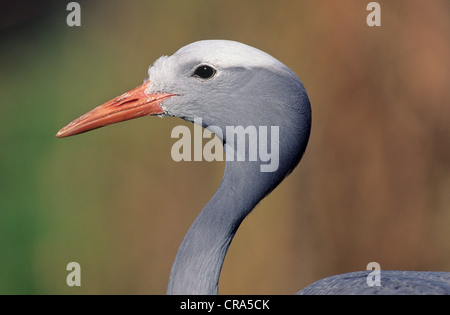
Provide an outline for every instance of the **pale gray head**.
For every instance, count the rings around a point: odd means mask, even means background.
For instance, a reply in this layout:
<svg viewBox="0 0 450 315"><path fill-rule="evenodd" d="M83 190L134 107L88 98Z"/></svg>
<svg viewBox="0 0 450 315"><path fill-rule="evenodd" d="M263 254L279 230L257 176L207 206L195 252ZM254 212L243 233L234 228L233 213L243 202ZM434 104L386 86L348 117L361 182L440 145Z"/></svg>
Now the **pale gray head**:
<svg viewBox="0 0 450 315"><path fill-rule="evenodd" d="M192 43L182 48L173 55L169 57L164 56L159 59L149 68L148 77L150 84L148 88L148 93L155 93L162 92L175 94L180 97L173 97L161 103L165 114L191 120L196 117L201 117L205 126L215 125L220 127L242 125L282 125L289 124L291 119L298 123L298 116L303 115L303 124L295 129L302 128L309 131L310 108L306 91L297 76L287 67L271 56L257 49L238 42L221 40L208 40Z"/></svg>

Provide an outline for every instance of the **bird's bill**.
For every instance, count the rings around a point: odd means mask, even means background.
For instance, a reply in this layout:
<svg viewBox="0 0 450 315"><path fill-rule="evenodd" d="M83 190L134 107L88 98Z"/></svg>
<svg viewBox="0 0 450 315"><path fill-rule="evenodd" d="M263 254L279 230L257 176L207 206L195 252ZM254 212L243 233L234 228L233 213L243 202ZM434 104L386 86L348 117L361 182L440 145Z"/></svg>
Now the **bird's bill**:
<svg viewBox="0 0 450 315"><path fill-rule="evenodd" d="M146 91L149 85L149 80L141 85L95 108L72 122L60 130L56 136L60 138L75 135L108 125L127 120L149 115L154 115L163 114L163 110L161 106L162 101L174 95L173 94L161 93L148 94Z"/></svg>

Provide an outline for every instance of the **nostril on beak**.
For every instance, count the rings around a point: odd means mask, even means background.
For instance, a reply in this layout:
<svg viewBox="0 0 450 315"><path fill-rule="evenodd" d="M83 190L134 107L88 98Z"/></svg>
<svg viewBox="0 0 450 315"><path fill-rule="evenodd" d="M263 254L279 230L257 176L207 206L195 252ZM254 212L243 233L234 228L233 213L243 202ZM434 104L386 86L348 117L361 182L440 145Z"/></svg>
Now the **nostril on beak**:
<svg viewBox="0 0 450 315"><path fill-rule="evenodd" d="M120 102L124 99L117 100L113 105L117 107L118 107L131 103L138 101L138 99L136 98L128 100L127 100L123 102Z"/></svg>

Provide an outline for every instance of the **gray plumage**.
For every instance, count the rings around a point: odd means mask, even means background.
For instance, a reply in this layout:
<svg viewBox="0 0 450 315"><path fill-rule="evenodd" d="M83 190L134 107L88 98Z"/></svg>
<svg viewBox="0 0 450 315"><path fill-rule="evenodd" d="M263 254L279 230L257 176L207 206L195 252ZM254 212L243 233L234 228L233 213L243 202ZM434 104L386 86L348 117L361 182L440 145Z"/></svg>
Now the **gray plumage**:
<svg viewBox="0 0 450 315"><path fill-rule="evenodd" d="M369 286L367 283L367 277L371 278L370 271L361 271L337 275L325 278L314 283L308 286L296 294L303 295L347 295L351 294L366 295L446 295L450 294L450 272L434 272L396 271L380 270L380 286Z"/></svg>

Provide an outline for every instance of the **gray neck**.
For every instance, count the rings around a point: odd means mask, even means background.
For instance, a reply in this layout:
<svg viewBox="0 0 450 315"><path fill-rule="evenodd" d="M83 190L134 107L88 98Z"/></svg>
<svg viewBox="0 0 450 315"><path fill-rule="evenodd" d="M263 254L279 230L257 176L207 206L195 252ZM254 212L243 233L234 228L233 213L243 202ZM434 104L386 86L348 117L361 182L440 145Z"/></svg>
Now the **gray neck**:
<svg viewBox="0 0 450 315"><path fill-rule="evenodd" d="M227 250L240 224L253 208L285 178L296 166L304 153L309 137L311 122L311 113L308 97L300 81L294 81L296 93L285 93L280 95L290 95L292 99L284 100L282 104L288 104L282 110L276 110L277 115L264 114L247 117L243 115L242 121L237 120L236 125L251 126L279 126L279 166L275 172L261 172L261 162L239 161L226 161L224 177L217 191L213 197L203 209L187 233L179 249L172 267L167 294L217 294L220 273ZM224 138L226 156L231 145L231 141ZM278 108L275 102L272 107ZM259 111L267 110L266 106ZM272 152L271 146L267 152Z"/></svg>
<svg viewBox="0 0 450 315"><path fill-rule="evenodd" d="M218 294L218 283L221 269L228 248L240 224L247 215L264 196L266 188L261 187L260 192L249 196L244 186L254 182L242 174L242 166L246 166L245 173L251 176L251 164L242 162L226 162L225 172L221 184L213 197L203 209L187 233L179 249L172 267L167 294Z"/></svg>

